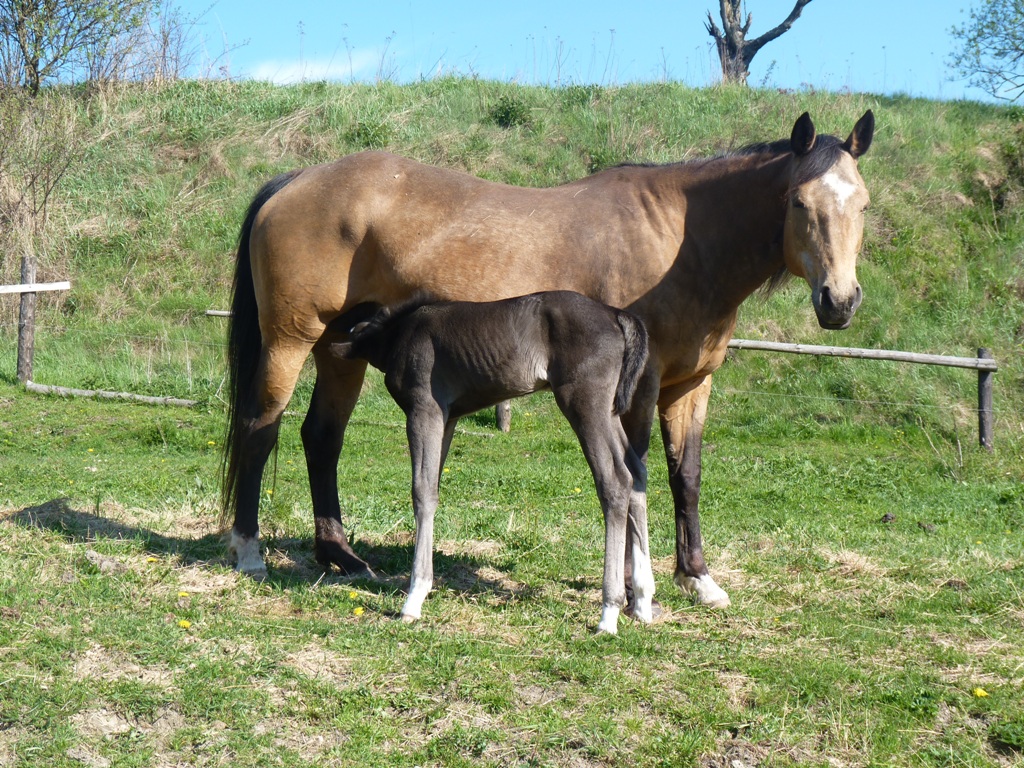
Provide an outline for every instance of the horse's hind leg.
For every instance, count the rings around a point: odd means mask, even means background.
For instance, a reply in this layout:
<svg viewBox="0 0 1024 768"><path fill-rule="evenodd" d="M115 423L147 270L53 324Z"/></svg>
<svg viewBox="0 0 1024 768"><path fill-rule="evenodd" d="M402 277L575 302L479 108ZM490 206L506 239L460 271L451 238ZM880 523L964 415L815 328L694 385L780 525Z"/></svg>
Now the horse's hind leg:
<svg viewBox="0 0 1024 768"><path fill-rule="evenodd" d="M229 542L229 550L236 556L236 569L258 579L266 576L266 566L260 553L258 518L262 478L267 460L276 443L281 418L292 393L303 363L311 345L296 344L291 346L275 347L272 354L264 346L256 375L257 387L254 401L249 406L241 421L241 433L237 439L238 452L235 487L235 518Z"/></svg>
<svg viewBox="0 0 1024 768"><path fill-rule="evenodd" d="M315 352L317 378L309 410L303 424L301 432L311 491L315 529L315 556L318 562L327 569L333 564L346 574L358 574L369 570L367 563L356 555L348 542L343 525L339 500L337 471L346 427L359 395L366 368L365 361L340 360L326 353Z"/></svg>

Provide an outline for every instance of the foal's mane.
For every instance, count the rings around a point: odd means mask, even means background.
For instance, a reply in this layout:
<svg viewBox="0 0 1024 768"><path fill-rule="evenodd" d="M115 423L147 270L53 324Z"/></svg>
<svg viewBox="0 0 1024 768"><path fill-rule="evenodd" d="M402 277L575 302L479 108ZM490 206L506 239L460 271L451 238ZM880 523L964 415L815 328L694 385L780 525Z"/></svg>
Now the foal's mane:
<svg viewBox="0 0 1024 768"><path fill-rule="evenodd" d="M388 331L418 309L427 305L439 302L423 294L418 294L403 302L392 305L382 305L375 303L360 304L334 320L331 324L341 330L351 333L353 342L356 342L365 337Z"/></svg>

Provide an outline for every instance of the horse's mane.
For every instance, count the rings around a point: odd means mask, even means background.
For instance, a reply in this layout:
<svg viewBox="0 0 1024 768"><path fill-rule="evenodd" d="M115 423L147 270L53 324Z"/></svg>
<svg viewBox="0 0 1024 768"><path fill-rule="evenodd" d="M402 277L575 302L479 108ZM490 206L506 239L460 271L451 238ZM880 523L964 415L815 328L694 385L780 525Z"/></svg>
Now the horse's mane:
<svg viewBox="0 0 1024 768"><path fill-rule="evenodd" d="M770 142L752 143L733 150L729 150L705 157L694 158L662 164L639 162L635 163L629 162L616 165L604 170L627 168L654 168L686 165L695 167L730 158L763 155L778 157L792 152L791 140L786 138ZM848 151L842 141L837 137L825 134L817 136L814 146L801 165L798 176L793 180L794 185L802 184L822 176L836 163L842 152Z"/></svg>

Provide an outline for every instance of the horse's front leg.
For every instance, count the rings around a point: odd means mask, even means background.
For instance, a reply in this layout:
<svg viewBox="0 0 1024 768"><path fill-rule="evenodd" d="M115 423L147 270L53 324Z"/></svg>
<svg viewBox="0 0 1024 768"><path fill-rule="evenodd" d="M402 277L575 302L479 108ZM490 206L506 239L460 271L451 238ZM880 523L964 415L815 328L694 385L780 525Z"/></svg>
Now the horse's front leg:
<svg viewBox="0 0 1024 768"><path fill-rule="evenodd" d="M701 453L704 424L711 387L711 375L706 377L662 390L658 403L662 433L668 465L670 483L675 505L676 533L676 559L675 582L685 592L693 595L697 603L716 608L727 607L730 603L727 593L719 587L709 573L703 556L698 509L701 477Z"/></svg>
<svg viewBox="0 0 1024 768"><path fill-rule="evenodd" d="M347 539L342 521L338 489L338 464L342 449L345 430L359 395L366 368L365 361L342 360L316 349L317 378L309 410L301 430L312 499L315 529L315 558L325 569L335 565L344 573L352 575L368 572L372 575L368 565L352 549Z"/></svg>
<svg viewBox="0 0 1024 768"><path fill-rule="evenodd" d="M447 428L445 419L437 407L413 408L407 412L407 433L412 465L412 492L416 531L412 571L408 595L401 611L401 619L407 623L420 619L423 603L433 587L433 566L432 562L434 519L439 497L438 491L443 452L450 439L449 432L454 432L454 420Z"/></svg>

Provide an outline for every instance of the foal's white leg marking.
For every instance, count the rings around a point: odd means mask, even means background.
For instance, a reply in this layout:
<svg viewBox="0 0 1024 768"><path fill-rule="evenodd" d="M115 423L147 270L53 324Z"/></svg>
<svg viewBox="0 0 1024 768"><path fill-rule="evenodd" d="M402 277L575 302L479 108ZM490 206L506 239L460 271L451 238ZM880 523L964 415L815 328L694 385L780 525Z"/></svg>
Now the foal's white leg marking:
<svg viewBox="0 0 1024 768"><path fill-rule="evenodd" d="M649 625L653 620L653 598L655 591L655 583L650 555L648 534L646 493L635 490L631 492L630 513L633 520L633 540L626 545L632 547L632 579L634 595L633 615L638 620Z"/></svg>
<svg viewBox="0 0 1024 768"><path fill-rule="evenodd" d="M822 183L830 189L835 195L836 202L839 212L843 213L846 203L849 199L858 189L857 185L850 182L842 178L835 172L833 171L825 174L822 178Z"/></svg>
<svg viewBox="0 0 1024 768"><path fill-rule="evenodd" d="M431 581L427 580L418 579L413 575L410 585L409 593L401 611L401 619L406 622L411 622L420 619L423 604L432 587Z"/></svg>
<svg viewBox="0 0 1024 768"><path fill-rule="evenodd" d="M604 604L602 610L602 616L597 631L598 633L617 634L617 624L620 611L620 606Z"/></svg>
<svg viewBox="0 0 1024 768"><path fill-rule="evenodd" d="M696 604L702 604L712 608L727 608L731 603L729 596L714 580L708 573L695 578L676 574L675 583L686 593L694 596Z"/></svg>
<svg viewBox="0 0 1024 768"><path fill-rule="evenodd" d="M655 584L649 551L644 548L638 543L634 541L632 552L633 571L632 576L635 602L634 609L634 617L644 623L650 624L653 620L653 598L655 590Z"/></svg>
<svg viewBox="0 0 1024 768"><path fill-rule="evenodd" d="M236 559L236 570L255 579L262 579L267 577L267 568L261 555L258 536L254 537L242 536L232 529L228 545L229 552L235 553Z"/></svg>

